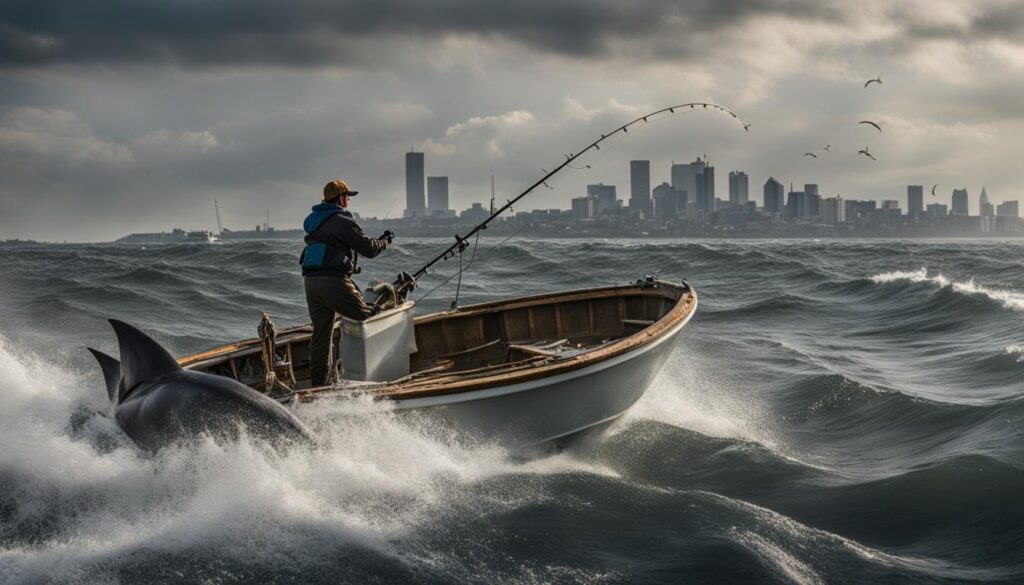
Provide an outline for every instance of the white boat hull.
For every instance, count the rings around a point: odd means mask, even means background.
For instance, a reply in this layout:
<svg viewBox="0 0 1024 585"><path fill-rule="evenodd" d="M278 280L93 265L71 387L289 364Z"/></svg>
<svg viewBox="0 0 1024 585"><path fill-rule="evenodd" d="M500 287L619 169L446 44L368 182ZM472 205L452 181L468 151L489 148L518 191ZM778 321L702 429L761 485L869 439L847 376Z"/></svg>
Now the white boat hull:
<svg viewBox="0 0 1024 585"><path fill-rule="evenodd" d="M422 397L396 401L395 408L400 411L415 410L463 435L467 435L476 439L519 448L560 441L606 425L619 417L641 398L666 362L680 333L695 311L691 311L687 317L657 341L621 355L586 367L556 375L522 383L454 394Z"/></svg>

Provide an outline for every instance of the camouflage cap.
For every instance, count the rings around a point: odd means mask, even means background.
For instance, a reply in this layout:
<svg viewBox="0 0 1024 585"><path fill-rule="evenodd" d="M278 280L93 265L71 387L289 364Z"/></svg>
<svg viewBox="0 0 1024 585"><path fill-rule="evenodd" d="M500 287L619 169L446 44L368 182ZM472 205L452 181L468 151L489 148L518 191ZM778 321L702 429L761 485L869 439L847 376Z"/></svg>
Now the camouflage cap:
<svg viewBox="0 0 1024 585"><path fill-rule="evenodd" d="M326 201L337 199L344 195L353 196L357 195L358 191L354 191L350 189L345 181L338 179L327 183L324 187L323 192L323 199Z"/></svg>

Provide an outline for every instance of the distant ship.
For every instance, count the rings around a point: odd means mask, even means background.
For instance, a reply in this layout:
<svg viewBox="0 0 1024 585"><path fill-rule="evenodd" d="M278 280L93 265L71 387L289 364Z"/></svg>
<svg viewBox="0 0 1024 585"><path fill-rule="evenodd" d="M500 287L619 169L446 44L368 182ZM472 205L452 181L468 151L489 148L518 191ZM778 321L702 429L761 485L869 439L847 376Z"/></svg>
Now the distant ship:
<svg viewBox="0 0 1024 585"><path fill-rule="evenodd" d="M115 241L119 243L148 244L171 243L212 243L218 241L218 236L212 232L205 230L184 230L180 228L175 228L168 232L138 233L129 234Z"/></svg>
<svg viewBox="0 0 1024 585"><path fill-rule="evenodd" d="M298 228L290 229L276 229L271 227L267 229L258 228L254 230L232 230L225 228L220 234L221 240L238 239L291 239L301 241L304 235L303 230Z"/></svg>
<svg viewBox="0 0 1024 585"><path fill-rule="evenodd" d="M203 230L195 230L187 232L186 237L186 241L200 243L214 243L220 238L211 232Z"/></svg>

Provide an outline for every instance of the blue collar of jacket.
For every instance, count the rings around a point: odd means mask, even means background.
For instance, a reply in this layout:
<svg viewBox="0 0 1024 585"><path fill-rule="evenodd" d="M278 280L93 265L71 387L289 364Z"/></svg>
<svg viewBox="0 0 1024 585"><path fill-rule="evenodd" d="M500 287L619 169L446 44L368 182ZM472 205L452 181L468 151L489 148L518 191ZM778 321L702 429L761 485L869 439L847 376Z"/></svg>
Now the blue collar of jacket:
<svg viewBox="0 0 1024 585"><path fill-rule="evenodd" d="M321 224L333 215L340 214L349 218L353 218L351 212L337 204L333 203L322 203L313 206L310 213L303 222L303 229L307 235L311 234L319 228Z"/></svg>

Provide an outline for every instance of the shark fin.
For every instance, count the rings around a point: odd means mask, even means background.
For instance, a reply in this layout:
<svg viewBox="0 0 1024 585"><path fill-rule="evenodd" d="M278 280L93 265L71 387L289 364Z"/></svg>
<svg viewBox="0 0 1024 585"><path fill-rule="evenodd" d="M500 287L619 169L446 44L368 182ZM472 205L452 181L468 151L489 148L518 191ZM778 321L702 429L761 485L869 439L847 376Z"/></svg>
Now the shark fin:
<svg viewBox="0 0 1024 585"><path fill-rule="evenodd" d="M114 358L104 353L92 348L87 348L94 356L97 360L101 368L107 388L108 396L111 402L115 403L118 396L118 390L121 380L121 369L120 362Z"/></svg>
<svg viewBox="0 0 1024 585"><path fill-rule="evenodd" d="M129 392L139 385L167 373L182 370L177 360L172 356L156 341L134 327L122 321L111 319L109 321L117 334L121 360L121 383L117 403L121 402Z"/></svg>

